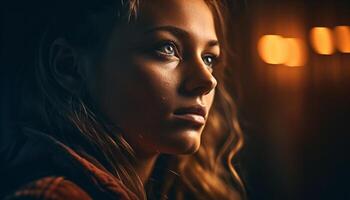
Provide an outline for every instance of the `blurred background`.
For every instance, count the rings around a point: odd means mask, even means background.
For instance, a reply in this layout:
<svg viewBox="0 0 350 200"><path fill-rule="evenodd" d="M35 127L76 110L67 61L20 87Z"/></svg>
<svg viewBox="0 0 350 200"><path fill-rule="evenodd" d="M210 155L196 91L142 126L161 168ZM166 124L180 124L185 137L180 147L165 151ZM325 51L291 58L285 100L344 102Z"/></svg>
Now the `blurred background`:
<svg viewBox="0 0 350 200"><path fill-rule="evenodd" d="M236 55L232 57L233 68L231 92L235 95L240 109L239 113L246 143L237 160L237 165L246 184L249 199L253 200L294 199L298 200L329 199L341 200L350 198L350 124L350 0L320 0L316 1L294 0L241 0L239 1L228 1L232 18L228 26L230 34L230 43ZM16 73L24 73L15 68L29 63L34 53L30 51L40 26L40 16L34 16L29 9L19 9L9 10L1 1L0 12L0 38L0 82L1 132L9 132L14 111L10 106L14 99L12 95L16 89L14 78ZM7 145L2 144L0 135L0 150ZM28 8L38 6L28 2Z"/></svg>
<svg viewBox="0 0 350 200"><path fill-rule="evenodd" d="M232 44L236 54L236 70L233 82L239 83L238 88L233 89L240 107L241 122L246 138L246 143L238 162L242 175L246 182L249 197L254 200L267 199L350 199L350 125L350 1L337 0L333 1L319 0L315 1L295 0L249 0L242 3L232 2L230 7L233 20L230 29L233 39Z"/></svg>

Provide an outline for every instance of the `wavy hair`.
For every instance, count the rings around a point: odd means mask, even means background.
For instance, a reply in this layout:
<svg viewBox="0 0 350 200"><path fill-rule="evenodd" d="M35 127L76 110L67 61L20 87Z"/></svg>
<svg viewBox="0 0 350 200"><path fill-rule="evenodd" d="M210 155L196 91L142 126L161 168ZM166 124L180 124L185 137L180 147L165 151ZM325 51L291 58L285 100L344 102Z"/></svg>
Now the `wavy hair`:
<svg viewBox="0 0 350 200"><path fill-rule="evenodd" d="M101 50L99 54L103 54L104 45L113 27L122 24L127 24L136 19L138 11L140 0L106 0L100 1L89 0L79 1L69 2L69 8L62 6L60 2L48 14L47 25L38 48L38 54L34 72L36 82L30 93L33 99L33 105L23 105L22 120L26 121L29 125L42 130L60 140L74 149L82 149L86 153L91 154L106 167L109 172L118 178L141 199L163 199L172 198L180 200L185 199L245 199L245 193L243 184L233 164L233 159L243 144L242 132L237 119L237 109L235 103L225 88L227 70L231 68L226 61L230 53L226 37L225 20L227 16L224 2L213 0L205 0L214 15L219 40L223 57L221 66L214 74L218 82L213 105L202 136L202 142L198 152L191 155L177 155L165 156L157 161L150 183L144 186L133 167L135 160L132 148L121 135L122 130L110 125L90 102L87 92L83 85L79 94L73 94L61 87L54 76L50 61L50 46L54 40L60 37L65 39L74 47L89 51ZM35 117L30 116L26 113L34 113Z"/></svg>

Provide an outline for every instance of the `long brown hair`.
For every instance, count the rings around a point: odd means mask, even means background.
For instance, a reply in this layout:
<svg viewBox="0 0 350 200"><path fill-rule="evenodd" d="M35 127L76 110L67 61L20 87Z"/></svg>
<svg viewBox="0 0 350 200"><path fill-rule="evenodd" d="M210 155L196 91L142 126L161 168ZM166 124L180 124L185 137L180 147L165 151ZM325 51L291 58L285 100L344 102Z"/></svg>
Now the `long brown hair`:
<svg viewBox="0 0 350 200"><path fill-rule="evenodd" d="M22 119L36 128L40 129L62 141L73 148L81 148L92 154L108 169L110 173L119 178L125 185L142 199L151 198L165 199L170 196L176 199L240 199L245 197L244 188L241 180L233 165L233 158L242 146L243 142L242 134L237 117L237 109L233 100L225 88L225 75L230 68L225 61L230 54L225 35L225 14L225 3L214 0L205 1L213 12L216 22L216 27L223 55L221 67L214 74L218 82L213 105L202 138L202 142L198 152L192 155L180 156L173 155L160 164L156 165L154 174L159 169L170 173L163 173L158 177L158 181L163 183L155 189L146 189L132 166L135 161L132 149L122 136L122 130L115 127L111 127L89 100L86 90L83 86L79 95L73 94L61 87L56 81L50 66L49 51L51 43L59 37L65 38L72 46L89 51L93 49L99 49L101 55L106 41L102 34L110 33L113 27L136 19L140 0L111 0L97 1L89 0L68 6L70 8L57 6L54 13L48 14L55 17L49 18L42 38L39 45L37 60L34 71L36 82L31 90L34 105L24 105ZM24 114L35 113L35 118ZM161 191L154 194L154 190ZM64 15L60 14L64 10ZM31 121L27 119L37 119Z"/></svg>

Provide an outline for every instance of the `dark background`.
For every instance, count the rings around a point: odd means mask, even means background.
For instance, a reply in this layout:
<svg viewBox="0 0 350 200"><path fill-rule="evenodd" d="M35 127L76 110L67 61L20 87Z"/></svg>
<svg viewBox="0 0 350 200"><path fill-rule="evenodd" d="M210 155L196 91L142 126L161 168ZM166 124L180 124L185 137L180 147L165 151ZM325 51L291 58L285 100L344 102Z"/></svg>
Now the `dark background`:
<svg viewBox="0 0 350 200"><path fill-rule="evenodd" d="M343 53L336 51L330 55L321 55L315 52L310 43L310 30L314 27L326 27L332 29L337 26L343 25L350 26L350 1L332 1L320 0L316 1L294 0L247 0L246 9L239 14L231 13L235 21L231 30L234 38L232 44L236 50L239 59L237 72L240 84L240 92L236 92L241 110L241 120L246 139L246 143L241 155L241 167L250 199L322 199L350 199L349 181L350 177L350 86L350 53ZM289 67L282 65L273 65L264 63L258 54L257 47L258 39L265 34L277 34L286 37L296 37L305 41L307 62L302 67Z"/></svg>
<svg viewBox="0 0 350 200"><path fill-rule="evenodd" d="M310 44L309 31L316 26L334 27L340 25L350 26L350 2L343 0L334 1L276 0L250 0L245 1L229 1L232 19L228 26L231 35L230 40L236 55L232 60L236 71L232 75L232 93L235 95L240 108L240 118L246 141L237 163L246 185L249 199L255 200L276 199L334 199L341 200L350 199L350 155L350 58L350 54L337 51L331 55L320 55L313 50ZM15 94L18 89L16 83L16 73L26 73L26 65L32 64L33 50L42 27L43 18L34 11L42 5L32 2L9 2L1 1L0 8L0 77L0 109L0 154L6 146L2 137L11 135L12 123L16 108L11 105L18 100ZM305 42L307 51L307 63L300 67L291 67L267 64L262 61L257 52L257 43L261 35L278 34L287 37L299 37Z"/></svg>

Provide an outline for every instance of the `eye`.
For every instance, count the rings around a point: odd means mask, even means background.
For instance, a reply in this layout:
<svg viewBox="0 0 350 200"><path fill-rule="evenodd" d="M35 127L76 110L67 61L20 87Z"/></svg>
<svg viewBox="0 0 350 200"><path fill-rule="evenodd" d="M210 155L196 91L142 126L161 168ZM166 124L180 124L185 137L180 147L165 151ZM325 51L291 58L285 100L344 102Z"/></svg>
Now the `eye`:
<svg viewBox="0 0 350 200"><path fill-rule="evenodd" d="M207 66L212 68L216 62L217 61L217 57L219 57L211 54L206 54L208 55L204 55L202 59L203 59L203 61Z"/></svg>
<svg viewBox="0 0 350 200"><path fill-rule="evenodd" d="M164 42L159 45L157 45L156 50L157 53L164 56L174 56L179 57L176 45L172 42L168 41L166 42Z"/></svg>

